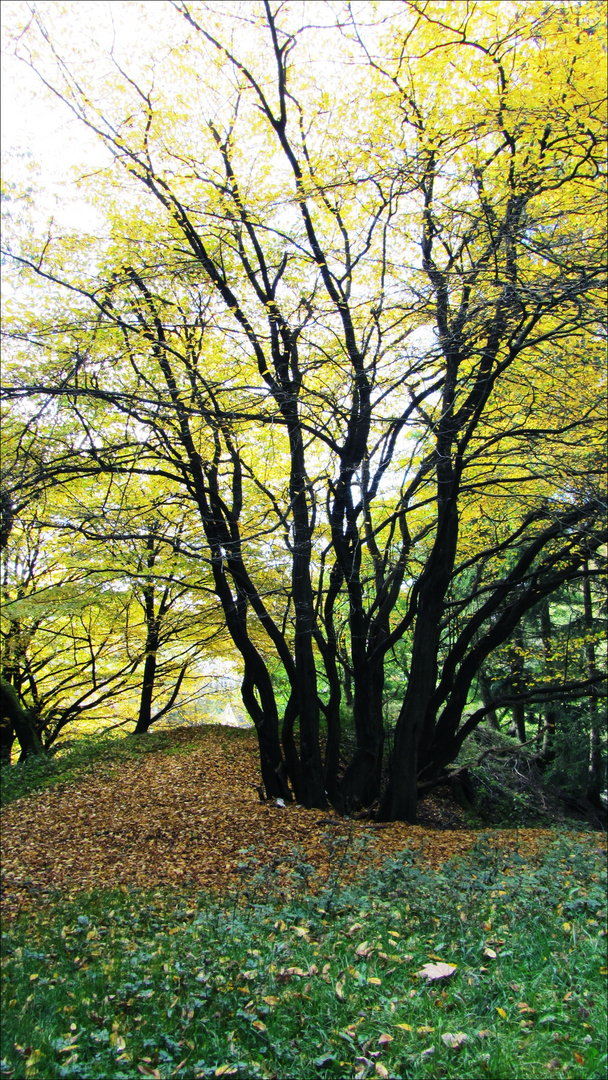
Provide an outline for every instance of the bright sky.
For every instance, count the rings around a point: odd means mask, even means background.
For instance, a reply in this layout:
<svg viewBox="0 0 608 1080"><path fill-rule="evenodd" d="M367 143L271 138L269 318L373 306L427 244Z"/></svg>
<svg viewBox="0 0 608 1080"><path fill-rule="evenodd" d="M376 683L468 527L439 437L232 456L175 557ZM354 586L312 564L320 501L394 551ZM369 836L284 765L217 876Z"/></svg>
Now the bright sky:
<svg viewBox="0 0 608 1080"><path fill-rule="evenodd" d="M10 33L17 19L24 20L28 5L22 0L1 0L0 7L2 38L2 93L0 97L0 141L5 181L21 183L33 171L33 180L36 190L36 208L40 213L41 222L53 216L56 222L64 220L70 227L88 229L94 227L97 215L76 193L71 182L71 172L86 163L88 169L108 163L108 155L97 138L72 116L64 105L54 101L29 66L14 56ZM118 0L102 1L82 0L77 6L82 21L93 15L98 28L111 23L120 8L121 22L129 24L130 7L141 7ZM44 13L44 9L56 5L45 0L36 5ZM150 0L142 6L152 9L157 6L157 0ZM74 41L78 38L78 25L73 30Z"/></svg>

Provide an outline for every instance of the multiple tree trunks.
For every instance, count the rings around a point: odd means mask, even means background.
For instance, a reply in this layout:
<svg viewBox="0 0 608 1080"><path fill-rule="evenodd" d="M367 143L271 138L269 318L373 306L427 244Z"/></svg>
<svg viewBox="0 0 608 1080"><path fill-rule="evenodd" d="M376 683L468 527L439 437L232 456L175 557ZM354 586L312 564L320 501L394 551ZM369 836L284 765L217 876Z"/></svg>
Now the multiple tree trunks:
<svg viewBox="0 0 608 1080"><path fill-rule="evenodd" d="M17 341L47 359L32 383L16 375L8 390L16 401L40 397L69 418L73 432L49 464L15 436L15 500L23 509L39 487L56 483L81 532L89 518L70 501L68 481L85 476L99 505L121 501L108 476L146 502L148 486L158 484L181 509L139 529L146 630L138 732L152 724L159 644L167 611L167 581L156 560L169 549L205 568L206 580L242 666L242 701L257 730L265 794L347 813L379 802L381 819L415 821L419 787L443 777L468 734L504 700L483 689L483 707L470 712L478 686L502 648L512 647L509 701L521 740L526 741L524 705L539 689L523 679L521 623L561 590L599 576L606 533L600 462L602 350L596 331L601 310L603 208L593 191L602 160L603 119L587 82L603 57L596 7L493 5L477 9L408 0L368 37L355 5L346 24L330 4L326 43L301 24L302 5L260 6L245 35L229 4L216 20L203 8L179 1L163 12L181 45L156 64L154 85L116 65L116 97L63 55L65 26L50 10L36 11L14 47L34 36L41 78L104 145L129 193L122 206L108 192L110 244L97 246L94 275L51 235L39 252L12 251L19 272L83 305L66 313L64 341L56 342L53 321L24 311L13 332ZM594 655L574 680L554 665L550 626L545 622L545 663L554 697L600 680ZM213 99L213 121L181 121L173 108L177 78L187 100ZM342 690L352 699L353 753L343 762ZM384 715L386 681L401 664L397 716ZM322 98L309 73L320 48L327 66ZM436 87L457 80L457 106L428 88L429 75ZM134 184L146 209L141 225L130 217Z"/></svg>

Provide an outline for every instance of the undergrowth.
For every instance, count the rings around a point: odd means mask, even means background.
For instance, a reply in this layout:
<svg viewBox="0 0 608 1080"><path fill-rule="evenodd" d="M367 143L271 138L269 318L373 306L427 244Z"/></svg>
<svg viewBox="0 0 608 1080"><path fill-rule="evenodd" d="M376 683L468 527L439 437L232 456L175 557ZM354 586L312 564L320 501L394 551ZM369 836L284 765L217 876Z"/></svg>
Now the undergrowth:
<svg viewBox="0 0 608 1080"><path fill-rule="evenodd" d="M406 851L357 884L341 885L338 872L320 896L308 891L306 862L294 853L290 899L278 899L271 869L260 868L243 849L241 887L220 897L131 889L71 897L17 918L4 934L2 1072L8 1078L91 1078L324 1077L483 1077L534 1080L544 1076L593 1079L605 1075L605 870L593 836L556 836L536 859L495 849L487 836L466 856L433 871L413 852ZM455 966L453 973L432 981L418 974L428 962ZM343 842L333 860L360 859L362 854Z"/></svg>

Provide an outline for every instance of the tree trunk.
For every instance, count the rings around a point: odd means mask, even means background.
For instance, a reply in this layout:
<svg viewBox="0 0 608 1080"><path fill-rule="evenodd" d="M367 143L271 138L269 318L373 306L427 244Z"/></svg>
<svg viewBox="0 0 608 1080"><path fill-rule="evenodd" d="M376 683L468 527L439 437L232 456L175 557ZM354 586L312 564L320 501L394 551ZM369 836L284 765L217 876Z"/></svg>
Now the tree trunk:
<svg viewBox="0 0 608 1080"><path fill-rule="evenodd" d="M354 663L354 685L353 714L357 741L355 753L344 774L339 789L340 809L346 813L358 808L371 806L380 794L384 737L384 726L382 709L384 680L384 666L382 658L373 665L362 658Z"/></svg>
<svg viewBox="0 0 608 1080"><path fill-rule="evenodd" d="M152 722L152 704L157 664L158 635L150 634L147 643L139 711L135 734L141 734L147 732Z"/></svg>
<svg viewBox="0 0 608 1080"><path fill-rule="evenodd" d="M45 752L35 728L35 722L31 711L24 709L13 687L5 679L0 679L0 719L3 724L7 721L11 724L21 748L20 761L24 760L33 755L41 755Z"/></svg>
<svg viewBox="0 0 608 1080"><path fill-rule="evenodd" d="M604 785L604 772L602 748L599 730L598 700L593 688L589 696L589 719L590 723L589 738L589 766L586 797L593 806L605 810L600 795ZM586 559L583 583L584 607L584 619L586 634L586 646L587 678L594 678L597 674L595 648L592 636L593 624L593 609L588 564Z"/></svg>
<svg viewBox="0 0 608 1080"><path fill-rule="evenodd" d="M446 508L444 520L439 527L434 549L428 563L420 589L408 685L395 730L395 740L388 787L380 807L380 820L402 820L415 824L416 818L418 762L423 731L425 735L422 753L426 753L432 741L432 729L424 730L437 678L441 615L452 568L457 536L456 503Z"/></svg>
<svg viewBox="0 0 608 1080"><path fill-rule="evenodd" d="M14 742L15 736L14 725L8 719L2 718L0 721L0 764L10 764L12 747Z"/></svg>
<svg viewBox="0 0 608 1080"><path fill-rule="evenodd" d="M555 675L555 667L553 653L552 628L549 604L549 599L545 598L541 605L540 614L546 676L549 682L553 682ZM545 728L541 753L543 762L547 764L555 757L554 745L557 711L554 702L547 702L544 712L544 724Z"/></svg>
<svg viewBox="0 0 608 1080"><path fill-rule="evenodd" d="M517 623L513 633L513 644L511 652L511 670L512 674L511 681L514 695L523 694L526 688L525 677L523 632L521 624ZM526 742L525 713L525 703L515 703L511 708L512 716L512 724L509 730L509 734L517 737L521 743Z"/></svg>
<svg viewBox="0 0 608 1080"><path fill-rule="evenodd" d="M479 687L484 707L488 707L491 703L492 699L491 685L490 681L483 671L479 672ZM488 711L487 716L488 721L493 729L499 731L500 726L496 711L493 708Z"/></svg>

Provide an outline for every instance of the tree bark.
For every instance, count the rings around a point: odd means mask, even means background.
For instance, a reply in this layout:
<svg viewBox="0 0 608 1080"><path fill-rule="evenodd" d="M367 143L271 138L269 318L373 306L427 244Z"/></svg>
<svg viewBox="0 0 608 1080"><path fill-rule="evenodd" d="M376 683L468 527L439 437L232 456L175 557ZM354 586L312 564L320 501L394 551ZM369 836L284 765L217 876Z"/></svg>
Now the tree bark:
<svg viewBox="0 0 608 1080"><path fill-rule="evenodd" d="M553 637L549 603L549 599L545 598L540 607L541 635L542 635L546 677L552 683L555 676L555 666L553 652ZM547 764L555 757L554 745L557 710L554 702L548 701L545 707L544 714L544 734L541 754L543 762Z"/></svg>
<svg viewBox="0 0 608 1080"><path fill-rule="evenodd" d="M600 795L604 785L605 773L603 760L601 739L598 729L599 724L598 701L596 693L593 689L589 696L589 766L586 796L593 806L605 811L605 807L601 800ZM595 647L592 636L593 624L593 610L589 571L589 561L585 560L584 568L585 572L583 580L584 612L584 620L586 635L586 647L587 677L594 678L597 674Z"/></svg>

